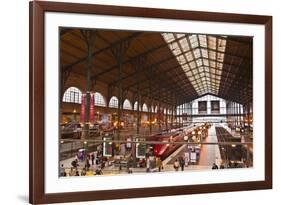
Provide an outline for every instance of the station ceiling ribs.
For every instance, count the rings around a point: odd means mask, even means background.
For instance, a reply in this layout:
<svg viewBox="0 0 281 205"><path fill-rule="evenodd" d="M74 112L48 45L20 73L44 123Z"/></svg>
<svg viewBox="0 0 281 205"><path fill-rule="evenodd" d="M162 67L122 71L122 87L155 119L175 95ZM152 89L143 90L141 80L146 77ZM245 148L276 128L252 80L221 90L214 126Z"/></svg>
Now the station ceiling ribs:
<svg viewBox="0 0 281 205"><path fill-rule="evenodd" d="M182 103L191 101L203 95L208 94L214 95L229 100L245 104L252 100L253 65L252 62L252 37L225 36L221 35L168 33L133 31L104 30L100 29L96 33L96 39L94 44L91 80L106 82L110 88L116 86L122 81L122 90L127 91L136 92L137 87L139 87L141 95L155 99L163 99L167 103L177 102ZM87 49L84 45L83 39L80 34L79 29L67 28L60 28L60 68L62 73L68 71L78 75L85 76L86 58ZM118 63L111 52L111 47L125 41L131 41L122 61L122 78L116 79ZM140 58L146 59L140 70L135 70L133 63Z"/></svg>

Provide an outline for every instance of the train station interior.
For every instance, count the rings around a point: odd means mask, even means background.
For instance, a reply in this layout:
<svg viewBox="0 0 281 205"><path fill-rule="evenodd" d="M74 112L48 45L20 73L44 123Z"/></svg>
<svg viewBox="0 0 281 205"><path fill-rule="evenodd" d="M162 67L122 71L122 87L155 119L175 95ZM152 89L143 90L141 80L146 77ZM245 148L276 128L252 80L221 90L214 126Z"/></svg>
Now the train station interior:
<svg viewBox="0 0 281 205"><path fill-rule="evenodd" d="M60 140L60 167L59 176L83 176L156 173L161 172L171 172L215 170L253 167L253 66L252 62L253 52L253 37L181 33L172 33L137 31L127 31L92 29L60 28L59 34L60 40Z"/></svg>

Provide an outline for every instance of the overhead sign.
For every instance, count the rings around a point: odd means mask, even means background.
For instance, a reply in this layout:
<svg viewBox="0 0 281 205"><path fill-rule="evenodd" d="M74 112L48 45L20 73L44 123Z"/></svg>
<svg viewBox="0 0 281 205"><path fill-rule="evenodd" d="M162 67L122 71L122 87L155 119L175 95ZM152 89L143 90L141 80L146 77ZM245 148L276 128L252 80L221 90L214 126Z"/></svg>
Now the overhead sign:
<svg viewBox="0 0 281 205"><path fill-rule="evenodd" d="M112 137L104 137L103 140L104 138L103 147L103 156L112 156L113 152L112 143Z"/></svg>
<svg viewBox="0 0 281 205"><path fill-rule="evenodd" d="M146 156L146 143L142 143L140 142L145 141L145 138L136 138L137 143L136 144L136 158L145 158Z"/></svg>

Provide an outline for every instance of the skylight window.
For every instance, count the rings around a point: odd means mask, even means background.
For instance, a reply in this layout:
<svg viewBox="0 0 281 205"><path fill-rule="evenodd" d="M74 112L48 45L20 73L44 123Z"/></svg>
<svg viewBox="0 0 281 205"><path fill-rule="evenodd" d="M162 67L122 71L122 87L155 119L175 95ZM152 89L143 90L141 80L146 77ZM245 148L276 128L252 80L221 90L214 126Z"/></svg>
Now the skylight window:
<svg viewBox="0 0 281 205"><path fill-rule="evenodd" d="M184 72L187 77L196 91L198 95L202 95L209 92L214 94L218 94L222 72L227 40L227 36L216 36L200 34L201 35L193 34L192 35L184 34L162 33L163 38L167 43L170 49L176 57Z"/></svg>

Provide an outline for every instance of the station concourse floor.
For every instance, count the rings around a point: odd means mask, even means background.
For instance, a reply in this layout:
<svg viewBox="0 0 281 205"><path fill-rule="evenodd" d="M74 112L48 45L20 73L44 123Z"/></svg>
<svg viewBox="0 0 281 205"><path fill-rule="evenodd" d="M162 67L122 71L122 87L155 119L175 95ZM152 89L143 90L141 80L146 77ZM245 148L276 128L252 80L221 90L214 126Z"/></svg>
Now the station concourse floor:
<svg viewBox="0 0 281 205"><path fill-rule="evenodd" d="M199 165L206 166L212 166L214 162L215 163L219 166L221 161L221 157L219 147L216 143L216 145L202 145L201 150L199 162ZM206 142L218 142L217 136L216 134L215 125L213 125L209 128L208 133L208 137L203 141Z"/></svg>

